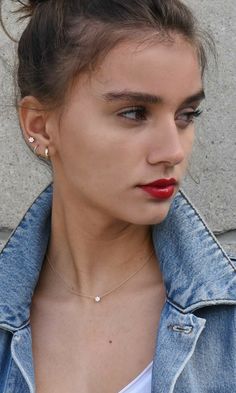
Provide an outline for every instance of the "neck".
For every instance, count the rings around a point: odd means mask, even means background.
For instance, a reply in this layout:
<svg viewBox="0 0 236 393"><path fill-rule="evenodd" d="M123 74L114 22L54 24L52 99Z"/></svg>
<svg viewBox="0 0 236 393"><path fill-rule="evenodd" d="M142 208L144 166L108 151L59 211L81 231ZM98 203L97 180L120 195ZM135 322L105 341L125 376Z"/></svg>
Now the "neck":
<svg viewBox="0 0 236 393"><path fill-rule="evenodd" d="M115 222L95 212L88 213L85 209L78 209L78 203L74 205L72 200L65 207L61 204L59 199L54 195L52 211L52 220L51 235L47 253L52 264L68 284L80 293L92 294L103 293L120 283L141 267L150 257L153 251L150 227L148 226L135 225L122 222ZM57 287L57 291L63 287L62 282L54 277L53 281ZM156 265L155 257L153 256L150 266Z"/></svg>

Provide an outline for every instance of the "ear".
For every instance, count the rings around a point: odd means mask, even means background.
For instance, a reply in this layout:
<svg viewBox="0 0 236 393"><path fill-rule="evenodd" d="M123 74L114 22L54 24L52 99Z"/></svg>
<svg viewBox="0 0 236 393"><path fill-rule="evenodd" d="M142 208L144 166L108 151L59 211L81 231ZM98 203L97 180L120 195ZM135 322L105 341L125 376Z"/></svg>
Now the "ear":
<svg viewBox="0 0 236 393"><path fill-rule="evenodd" d="M20 125L26 142L32 149L37 145L37 154L44 156L45 148L49 147L51 140L51 136L49 132L47 127L48 123L49 112L46 111L44 107L35 97L31 96L25 96L21 101L19 105L18 110ZM30 137L33 137L35 141L32 143L28 142ZM52 149L50 149L50 156L52 153Z"/></svg>

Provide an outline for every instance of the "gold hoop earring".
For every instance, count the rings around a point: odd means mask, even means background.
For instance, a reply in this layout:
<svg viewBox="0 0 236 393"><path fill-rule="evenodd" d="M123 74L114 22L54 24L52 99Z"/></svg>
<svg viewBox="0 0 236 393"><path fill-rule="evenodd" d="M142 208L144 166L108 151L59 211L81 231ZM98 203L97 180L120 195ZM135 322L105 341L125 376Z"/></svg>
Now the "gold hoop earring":
<svg viewBox="0 0 236 393"><path fill-rule="evenodd" d="M45 149L45 155L46 159L50 160L48 159L50 159L49 154L49 150L47 146Z"/></svg>
<svg viewBox="0 0 236 393"><path fill-rule="evenodd" d="M36 153L39 146L40 145L36 145L33 150L34 154L38 155L36 154L38 153Z"/></svg>

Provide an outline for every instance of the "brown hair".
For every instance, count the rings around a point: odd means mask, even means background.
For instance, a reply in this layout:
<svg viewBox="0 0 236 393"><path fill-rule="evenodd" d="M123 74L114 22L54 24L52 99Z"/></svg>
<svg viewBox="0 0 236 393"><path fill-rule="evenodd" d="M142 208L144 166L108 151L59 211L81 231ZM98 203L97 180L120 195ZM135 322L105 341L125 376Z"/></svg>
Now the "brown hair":
<svg viewBox="0 0 236 393"><path fill-rule="evenodd" d="M170 32L176 32L182 35L194 45L198 52L200 66L203 74L207 63L205 43L212 47L212 42L207 33L203 33L198 27L197 23L190 9L179 0L59 0L29 0L27 5L18 0L22 7L17 11L23 13L21 19L29 16L30 20L19 41L18 50L19 65L18 70L18 82L21 98L30 95L35 96L39 101L48 105L60 105L71 82L82 72L93 69L97 62L119 42L132 38L153 36L153 32L160 39L170 39Z"/></svg>

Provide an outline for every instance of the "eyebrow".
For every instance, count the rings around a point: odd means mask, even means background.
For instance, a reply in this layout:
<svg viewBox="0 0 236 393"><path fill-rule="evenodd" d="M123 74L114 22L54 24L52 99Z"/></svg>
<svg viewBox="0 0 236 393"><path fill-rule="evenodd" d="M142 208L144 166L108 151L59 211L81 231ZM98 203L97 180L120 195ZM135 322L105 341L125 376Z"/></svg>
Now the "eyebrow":
<svg viewBox="0 0 236 393"><path fill-rule="evenodd" d="M104 100L109 102L120 101L132 102L135 101L140 103L149 104L158 104L163 102L163 99L159 96L154 95L146 93L131 91L123 90L125 91L120 91L108 92L103 95L102 96ZM205 94L203 89L201 89L201 90L194 94L186 98L182 104L180 105L183 105L190 104L194 102L203 100L205 98Z"/></svg>
<svg viewBox="0 0 236 393"><path fill-rule="evenodd" d="M110 102L115 101L136 101L142 103L157 104L162 102L162 98L151 94L125 90L123 91L119 91L109 92L104 94L103 97L105 100Z"/></svg>
<svg viewBox="0 0 236 393"><path fill-rule="evenodd" d="M200 90L200 91L194 94L189 97L186 98L182 104L183 105L190 104L194 102L201 101L205 99L205 93L203 89Z"/></svg>

